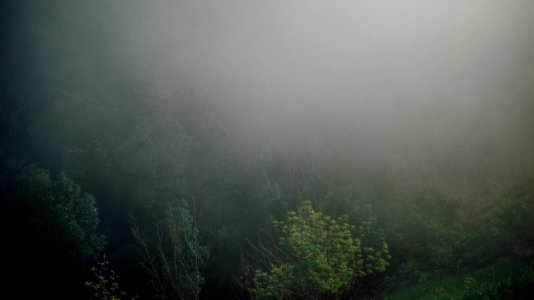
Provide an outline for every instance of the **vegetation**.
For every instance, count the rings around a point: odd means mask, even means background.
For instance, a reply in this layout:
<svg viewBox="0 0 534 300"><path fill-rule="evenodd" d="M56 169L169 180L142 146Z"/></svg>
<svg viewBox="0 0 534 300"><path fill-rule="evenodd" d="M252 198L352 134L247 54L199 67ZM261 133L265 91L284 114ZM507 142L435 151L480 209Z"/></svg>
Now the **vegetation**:
<svg viewBox="0 0 534 300"><path fill-rule="evenodd" d="M384 299L466 299L527 299L531 294L534 288L533 280L534 272L534 266L532 258L514 260L512 261L501 261L472 272L449 275L431 280L401 289L389 294L385 294L375 298Z"/></svg>
<svg viewBox="0 0 534 300"><path fill-rule="evenodd" d="M164 218L154 225L154 231L149 238L142 233L138 227L134 227L133 234L141 246L144 252L144 260L143 265L150 277L155 291L161 299L197 299L204 281L202 274L207 256L207 249L199 244L198 237L198 231L193 222L185 203L181 203L182 207L178 206L170 207L166 210Z"/></svg>
<svg viewBox="0 0 534 300"><path fill-rule="evenodd" d="M315 2L313 7L303 1L209 1L137 1L0 0L0 175L1 299L132 299L226 299L519 299L533 296L534 218L534 87L532 16L529 1L506 1L484 5L442 2L416 9L412 0L386 12L383 24L378 16L382 1ZM403 15L411 10L430 14L416 20ZM429 43L418 47L419 39Z"/></svg>
<svg viewBox="0 0 534 300"><path fill-rule="evenodd" d="M361 240L353 236L346 216L334 219L313 210L311 202L306 202L295 212L289 212L286 221L274 221L274 225L277 229L280 237L276 245L269 250L267 246L259 246L259 250L270 267L268 271L256 270L254 276L254 283L253 294L259 298L274 298L279 299L298 298L303 299L328 298L332 296L340 296L355 285L358 278L385 271L389 259L387 243L382 242L381 249L376 250L370 247L363 245Z"/></svg>
<svg viewBox="0 0 534 300"><path fill-rule="evenodd" d="M2 233L8 243L3 248L4 254L8 261L4 269L5 274L11 274L11 280L23 275L36 282L36 286L44 291L62 289L59 295L71 293L69 288L63 289L63 282L73 284L69 274L79 272L95 260L103 249L105 240L103 236L98 230L99 221L94 197L86 193L82 193L79 186L63 174L53 179L47 171L5 159L1 161L2 174L0 181ZM32 290L23 290L20 282L14 282L7 286L15 289L20 288L19 294L24 295ZM32 268L33 272L26 274L25 268Z"/></svg>
<svg viewBox="0 0 534 300"><path fill-rule="evenodd" d="M85 284L88 288L91 294L90 299L107 300L119 300L127 298L126 293L119 285L119 277L109 266L109 262L104 254L103 259L90 269L93 273L94 277L92 281L87 281ZM136 297L132 297L131 300L136 299Z"/></svg>

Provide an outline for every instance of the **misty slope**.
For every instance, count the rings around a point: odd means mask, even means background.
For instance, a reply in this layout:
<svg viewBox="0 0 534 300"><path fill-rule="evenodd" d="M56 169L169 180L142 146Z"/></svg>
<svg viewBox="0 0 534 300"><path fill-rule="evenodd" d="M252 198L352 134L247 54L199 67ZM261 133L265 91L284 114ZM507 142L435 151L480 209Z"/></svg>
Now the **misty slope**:
<svg viewBox="0 0 534 300"><path fill-rule="evenodd" d="M532 286L531 270L519 266L531 264L534 241L534 39L531 1L492 3L484 1L433 3L413 0L396 3L369 1L150 1L1 1L0 5L0 156L1 228L6 239L2 255L11 262L2 274L11 278L6 290L61 298L88 297L87 280L98 286L90 266L106 266L118 272L121 290L144 298L239 299L275 296L277 287L292 298L312 297L293 287L312 286L318 299L369 297L397 290L400 297L473 296L463 279L476 277L476 291L493 292L488 288L501 282L507 292L523 293L523 288ZM324 244L350 247L351 258L343 251ZM70 287L62 290L60 283L66 280ZM26 279L33 267L35 280ZM327 279L313 274L331 274Z"/></svg>

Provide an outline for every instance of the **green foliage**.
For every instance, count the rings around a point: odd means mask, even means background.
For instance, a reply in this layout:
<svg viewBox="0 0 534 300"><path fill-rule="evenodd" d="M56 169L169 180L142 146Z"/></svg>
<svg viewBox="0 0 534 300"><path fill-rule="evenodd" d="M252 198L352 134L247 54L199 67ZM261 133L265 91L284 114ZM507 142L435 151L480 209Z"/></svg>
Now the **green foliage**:
<svg viewBox="0 0 534 300"><path fill-rule="evenodd" d="M80 187L62 173L57 179L51 178L49 172L35 167L17 167L13 164L4 171L11 172L10 177L2 188L10 209L18 210L23 214L20 219L13 221L23 223L18 226L27 227L32 233L33 238L40 241L42 249L48 249L54 252L62 253L66 259L80 263L90 261L96 257L103 247L104 243L104 238L98 231L99 220L94 197L81 191Z"/></svg>
<svg viewBox="0 0 534 300"><path fill-rule="evenodd" d="M385 271L389 257L387 244L383 241L381 249L376 249L363 245L360 238L354 236L346 216L335 219L313 210L311 202L306 202L296 211L288 212L286 221L273 221L274 227L278 230L279 238L271 250L264 246L257 247L268 262L268 270L256 269L254 276L254 286L251 290L254 295L259 298L304 298L308 299L339 295L348 290L355 284L358 278Z"/></svg>
<svg viewBox="0 0 534 300"><path fill-rule="evenodd" d="M204 279L202 275L208 254L207 249L198 242L198 231L186 205L185 201L181 202L168 208L161 219L155 223L151 232L145 233L138 227L133 227L133 233L144 253L143 267L151 278L153 287L160 299L198 299Z"/></svg>
<svg viewBox="0 0 534 300"><path fill-rule="evenodd" d="M377 298L398 300L407 299L499 299L528 299L531 294L534 287L534 258L524 258L513 261L502 261L472 272L446 276L400 289L390 294L375 297Z"/></svg>
<svg viewBox="0 0 534 300"><path fill-rule="evenodd" d="M103 259L95 266L90 269L93 273L93 280L85 283L86 287L89 289L91 296L90 300L118 300L125 299L129 298L133 300L138 299L137 297L128 297L125 291L120 287L119 282L119 277L109 266L109 262L104 254Z"/></svg>
<svg viewBox="0 0 534 300"><path fill-rule="evenodd" d="M53 178L48 171L0 157L0 234L3 240L1 253L5 260L0 274L5 279L6 295L14 293L20 298L52 297L58 299L72 299L83 293L83 287L80 283L86 266L94 261L104 247L104 238L98 228L99 220L94 197L81 191L80 187L63 174ZM32 282L31 289L28 289L28 282Z"/></svg>

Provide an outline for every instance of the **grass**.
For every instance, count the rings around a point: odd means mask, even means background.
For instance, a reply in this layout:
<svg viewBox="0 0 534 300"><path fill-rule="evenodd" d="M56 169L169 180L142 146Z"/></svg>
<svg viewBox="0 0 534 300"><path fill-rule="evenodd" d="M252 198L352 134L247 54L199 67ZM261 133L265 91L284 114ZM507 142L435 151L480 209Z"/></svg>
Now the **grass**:
<svg viewBox="0 0 534 300"><path fill-rule="evenodd" d="M438 278L397 290L390 294L378 296L377 299L389 299L393 300L416 299L516 299L532 299L534 296L534 257L530 257L508 261L499 262L475 271Z"/></svg>

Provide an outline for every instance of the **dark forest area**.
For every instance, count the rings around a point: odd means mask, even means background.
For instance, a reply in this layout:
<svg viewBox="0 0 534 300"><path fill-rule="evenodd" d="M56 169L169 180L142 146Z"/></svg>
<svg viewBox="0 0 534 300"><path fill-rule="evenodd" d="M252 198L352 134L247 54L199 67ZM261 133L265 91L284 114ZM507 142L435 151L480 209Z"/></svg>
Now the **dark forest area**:
<svg viewBox="0 0 534 300"><path fill-rule="evenodd" d="M0 299L13 299L529 299L534 293L534 35L533 4L526 0L509 3L489 3L485 1L434 3L413 0L394 3L367 1L229 1L24 0L0 2L0 223L2 268Z"/></svg>

